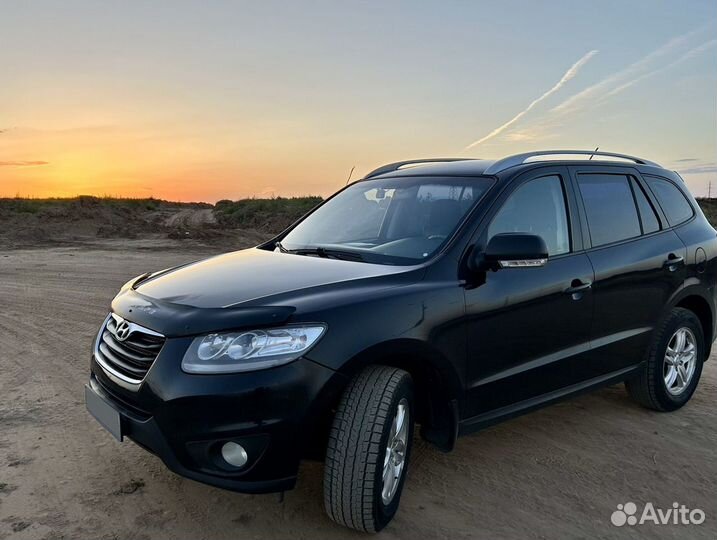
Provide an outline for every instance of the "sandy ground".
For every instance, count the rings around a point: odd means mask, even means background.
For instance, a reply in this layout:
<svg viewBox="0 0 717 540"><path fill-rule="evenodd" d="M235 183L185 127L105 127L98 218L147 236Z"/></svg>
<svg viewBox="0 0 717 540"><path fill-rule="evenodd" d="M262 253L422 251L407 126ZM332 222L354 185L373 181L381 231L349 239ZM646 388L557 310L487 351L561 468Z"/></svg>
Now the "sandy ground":
<svg viewBox="0 0 717 540"><path fill-rule="evenodd" d="M165 225L169 227L188 229L202 227L208 224L210 225L216 223L216 219L212 208L208 208L206 209L185 209L174 213L165 220Z"/></svg>
<svg viewBox="0 0 717 540"><path fill-rule="evenodd" d="M288 493L282 504L275 495L253 496L230 493L181 478L166 470L160 461L130 442L117 443L85 411L83 396L92 339L115 291L131 276L211 254L207 248L158 249L160 244L114 241L102 246L0 251L0 538L26 539L49 538L227 538L344 538L364 536L334 525L322 511L322 464L306 463L302 468L297 489ZM690 404L674 414L657 414L630 403L621 385L553 406L460 440L453 454L441 454L418 440L400 510L394 522L380 535L384 538L568 538L586 537L713 538L717 537L717 418L716 407L717 359L707 364L700 386ZM651 525L616 528L609 520L617 504L630 501L668 508L674 501L704 510L708 518L702 526Z"/></svg>

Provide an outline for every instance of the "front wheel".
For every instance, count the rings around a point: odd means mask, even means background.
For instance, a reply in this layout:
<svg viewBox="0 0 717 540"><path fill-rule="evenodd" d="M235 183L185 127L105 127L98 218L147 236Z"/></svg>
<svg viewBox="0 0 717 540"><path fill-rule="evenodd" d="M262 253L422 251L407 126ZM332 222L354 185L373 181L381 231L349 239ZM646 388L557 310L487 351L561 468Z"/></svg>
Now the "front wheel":
<svg viewBox="0 0 717 540"><path fill-rule="evenodd" d="M378 532L388 524L397 511L408 465L413 435L414 418L413 383L408 372L395 368L377 365L368 367L352 380L342 397L331 429L327 451L324 478L324 498L326 511L331 519L340 524L360 531Z"/></svg>

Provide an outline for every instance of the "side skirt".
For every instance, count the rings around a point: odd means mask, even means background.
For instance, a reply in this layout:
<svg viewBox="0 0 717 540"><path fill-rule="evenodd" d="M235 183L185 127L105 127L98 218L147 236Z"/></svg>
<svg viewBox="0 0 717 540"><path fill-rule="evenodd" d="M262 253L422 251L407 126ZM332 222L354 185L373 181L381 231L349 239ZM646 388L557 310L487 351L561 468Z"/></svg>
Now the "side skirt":
<svg viewBox="0 0 717 540"><path fill-rule="evenodd" d="M644 362L563 388L549 393L538 396L485 413L463 420L459 424L459 436L470 434L490 426L535 410L581 394L586 393L601 387L607 386L624 381L644 367Z"/></svg>

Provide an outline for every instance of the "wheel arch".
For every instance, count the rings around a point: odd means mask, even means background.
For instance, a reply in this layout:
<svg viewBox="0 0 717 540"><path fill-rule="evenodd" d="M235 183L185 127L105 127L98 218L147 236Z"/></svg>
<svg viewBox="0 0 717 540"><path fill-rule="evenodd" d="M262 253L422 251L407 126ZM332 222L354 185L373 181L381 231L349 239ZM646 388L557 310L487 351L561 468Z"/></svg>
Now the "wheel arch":
<svg viewBox="0 0 717 540"><path fill-rule="evenodd" d="M706 296L698 288L685 288L673 300L670 307L677 307L687 309L694 313L700 321L703 330L706 348L706 354L705 361L709 356L715 335L714 323L715 319L712 305Z"/></svg>
<svg viewBox="0 0 717 540"><path fill-rule="evenodd" d="M421 424L421 436L443 451L449 451L453 449L457 435L459 416L459 404L462 386L459 374L451 362L438 351L422 341L409 339L398 339L374 345L356 355L344 365L342 372L350 378L368 366L377 364L400 368L408 372L413 379L417 407L416 414L417 422Z"/></svg>

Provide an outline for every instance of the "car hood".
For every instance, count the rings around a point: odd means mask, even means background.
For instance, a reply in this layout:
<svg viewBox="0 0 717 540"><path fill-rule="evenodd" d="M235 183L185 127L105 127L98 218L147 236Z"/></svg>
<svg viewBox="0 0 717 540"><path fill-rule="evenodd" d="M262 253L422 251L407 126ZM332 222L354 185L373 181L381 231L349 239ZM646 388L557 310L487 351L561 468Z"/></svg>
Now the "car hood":
<svg viewBox="0 0 717 540"><path fill-rule="evenodd" d="M261 299L309 288L405 272L407 267L373 264L283 253L254 248L229 253L158 273L139 283L134 289L143 296L165 302L199 308L230 308Z"/></svg>

